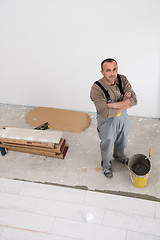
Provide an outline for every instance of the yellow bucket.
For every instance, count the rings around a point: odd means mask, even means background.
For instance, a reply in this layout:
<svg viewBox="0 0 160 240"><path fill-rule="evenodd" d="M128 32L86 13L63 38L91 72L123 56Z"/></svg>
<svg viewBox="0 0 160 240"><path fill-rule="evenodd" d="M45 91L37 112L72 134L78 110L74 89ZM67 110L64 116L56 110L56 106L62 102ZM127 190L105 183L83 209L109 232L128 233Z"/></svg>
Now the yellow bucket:
<svg viewBox="0 0 160 240"><path fill-rule="evenodd" d="M149 176L151 168L151 164L148 157L142 154L135 154L129 159L128 166L128 170L129 168L131 178L133 185L139 188L141 188L146 187Z"/></svg>

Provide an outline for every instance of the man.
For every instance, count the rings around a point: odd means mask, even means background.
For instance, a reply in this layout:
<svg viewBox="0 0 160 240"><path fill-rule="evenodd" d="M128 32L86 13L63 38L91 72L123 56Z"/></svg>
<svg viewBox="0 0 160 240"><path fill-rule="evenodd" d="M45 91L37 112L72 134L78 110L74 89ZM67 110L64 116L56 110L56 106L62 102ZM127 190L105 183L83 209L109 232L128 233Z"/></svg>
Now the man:
<svg viewBox="0 0 160 240"><path fill-rule="evenodd" d="M104 60L101 64L101 71L103 78L99 80L94 83L91 89L90 96L92 101L93 101L97 111L97 128L100 139L101 140L100 145L102 161L101 160L101 165L103 168L104 175L109 178L113 176L111 168L112 163L111 161L112 147L113 149L113 158L124 164L128 165L128 157L127 159L124 153L124 150L127 145L127 137L129 129L129 126L127 113L127 109L137 104L137 100L136 95L126 77L118 74L118 66L116 60L109 58Z"/></svg>

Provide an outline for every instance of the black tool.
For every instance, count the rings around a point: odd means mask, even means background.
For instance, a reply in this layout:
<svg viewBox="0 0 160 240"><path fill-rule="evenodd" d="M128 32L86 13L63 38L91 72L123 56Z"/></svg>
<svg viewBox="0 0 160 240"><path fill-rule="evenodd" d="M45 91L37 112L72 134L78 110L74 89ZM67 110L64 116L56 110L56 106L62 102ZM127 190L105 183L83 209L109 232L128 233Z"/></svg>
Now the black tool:
<svg viewBox="0 0 160 240"><path fill-rule="evenodd" d="M49 126L48 122L47 122L45 123L44 123L41 125L33 129L36 130L45 130L51 127Z"/></svg>

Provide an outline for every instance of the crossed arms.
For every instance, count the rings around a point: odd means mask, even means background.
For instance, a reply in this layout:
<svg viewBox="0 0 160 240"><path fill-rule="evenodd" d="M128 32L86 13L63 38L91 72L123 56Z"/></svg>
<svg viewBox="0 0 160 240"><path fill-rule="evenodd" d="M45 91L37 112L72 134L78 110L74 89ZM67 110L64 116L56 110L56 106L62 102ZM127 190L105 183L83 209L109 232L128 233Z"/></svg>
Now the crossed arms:
<svg viewBox="0 0 160 240"><path fill-rule="evenodd" d="M131 96L131 92L126 92L124 95L123 100L120 102L108 103L107 106L108 108L113 109L117 109L117 114L118 114L124 110L125 109L127 109L131 107L130 101L129 99Z"/></svg>

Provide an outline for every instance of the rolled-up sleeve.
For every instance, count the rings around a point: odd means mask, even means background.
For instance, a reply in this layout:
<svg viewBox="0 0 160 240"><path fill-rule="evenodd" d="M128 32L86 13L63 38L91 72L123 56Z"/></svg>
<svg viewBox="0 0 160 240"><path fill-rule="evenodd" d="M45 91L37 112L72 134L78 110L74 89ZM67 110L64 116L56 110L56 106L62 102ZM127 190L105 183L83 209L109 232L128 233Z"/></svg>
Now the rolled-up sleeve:
<svg viewBox="0 0 160 240"><path fill-rule="evenodd" d="M129 99L130 101L130 106L132 107L136 105L138 101L137 102L137 97L132 87L127 78L123 75L122 76L123 82L122 80L123 85L124 93L127 92L131 92L131 98Z"/></svg>

